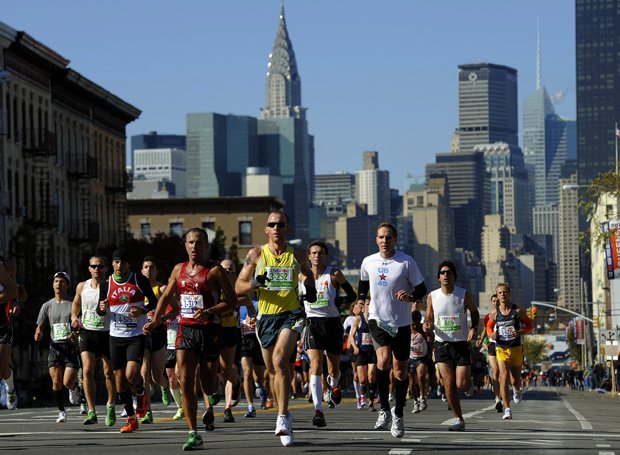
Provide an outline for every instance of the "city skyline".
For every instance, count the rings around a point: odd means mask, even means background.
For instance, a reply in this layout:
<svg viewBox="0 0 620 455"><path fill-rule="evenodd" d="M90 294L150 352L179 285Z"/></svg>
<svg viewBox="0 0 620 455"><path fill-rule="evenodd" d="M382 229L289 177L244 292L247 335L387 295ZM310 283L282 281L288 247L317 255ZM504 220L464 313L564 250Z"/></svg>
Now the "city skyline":
<svg viewBox="0 0 620 455"><path fill-rule="evenodd" d="M519 142L521 147L523 100L536 88L537 17L541 17L542 81L553 98L561 98L560 91L566 92L563 101L554 105L558 114L575 119L575 56L574 3L565 1L521 2L518 7L485 0L474 9L459 2L446 2L440 7L403 1L380 4L373 2L291 2L284 3L288 28L295 52L303 87L303 106L308 108L309 133L315 136L316 174L357 170L364 150L379 150L382 168L390 171L391 186L403 192L406 173L424 175L423 163L434 163L436 153L449 153L451 136L458 123L458 64L486 62L509 66L518 70ZM17 30L22 30L71 60L70 67L143 111L139 119L127 126L127 137L155 130L162 134L186 134L185 113L212 112L257 116L264 105L265 76L279 16L280 1L189 2L182 6L150 1L148 8L133 3L109 2L105 7L67 0L52 4L40 2L6 5L1 20ZM410 164L403 166L403 158L410 158Z"/></svg>

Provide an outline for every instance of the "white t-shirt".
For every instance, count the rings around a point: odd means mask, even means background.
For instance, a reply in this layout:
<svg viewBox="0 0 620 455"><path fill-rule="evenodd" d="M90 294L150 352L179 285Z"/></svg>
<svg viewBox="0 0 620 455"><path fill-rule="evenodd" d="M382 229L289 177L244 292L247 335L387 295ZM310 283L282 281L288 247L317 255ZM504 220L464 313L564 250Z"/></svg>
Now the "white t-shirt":
<svg viewBox="0 0 620 455"><path fill-rule="evenodd" d="M391 258L382 258L379 252L367 257L362 262L360 280L369 281L370 289L370 295L369 320L375 320L379 326L388 331L391 329L396 330L411 323L411 302L397 300L395 294L402 290L412 294L415 287L425 281L414 259L398 250Z"/></svg>
<svg viewBox="0 0 620 455"><path fill-rule="evenodd" d="M467 340L469 330L464 300L467 290L456 286L451 294L446 295L442 292L441 288L431 292L432 307L434 314L434 327L435 339L438 341L454 342Z"/></svg>

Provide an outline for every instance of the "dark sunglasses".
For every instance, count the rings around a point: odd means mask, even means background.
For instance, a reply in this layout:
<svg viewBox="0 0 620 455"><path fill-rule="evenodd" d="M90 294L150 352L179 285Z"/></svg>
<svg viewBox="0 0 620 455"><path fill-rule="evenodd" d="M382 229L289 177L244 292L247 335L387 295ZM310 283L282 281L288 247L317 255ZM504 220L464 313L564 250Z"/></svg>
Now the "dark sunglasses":
<svg viewBox="0 0 620 455"><path fill-rule="evenodd" d="M100 264L89 264L89 267L92 269L100 269L100 270L105 268L107 266Z"/></svg>
<svg viewBox="0 0 620 455"><path fill-rule="evenodd" d="M441 274L439 275L450 274L451 276L452 272L451 270L443 270L445 271L440 271L439 274Z"/></svg>
<svg viewBox="0 0 620 455"><path fill-rule="evenodd" d="M282 228L287 227L287 223L283 222L268 222L267 225L269 228L273 228L277 226L278 228Z"/></svg>

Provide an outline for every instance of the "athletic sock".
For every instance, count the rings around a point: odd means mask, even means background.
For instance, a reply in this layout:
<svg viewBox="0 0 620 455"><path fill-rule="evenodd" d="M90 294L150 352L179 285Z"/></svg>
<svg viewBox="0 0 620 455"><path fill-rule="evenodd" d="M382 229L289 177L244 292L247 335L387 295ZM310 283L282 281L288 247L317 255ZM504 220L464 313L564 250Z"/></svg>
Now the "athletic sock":
<svg viewBox="0 0 620 455"><path fill-rule="evenodd" d="M408 386L408 380L401 381L395 378L394 377L395 407L395 415L399 417L403 417L403 409L406 398L406 394Z"/></svg>
<svg viewBox="0 0 620 455"><path fill-rule="evenodd" d="M61 411L65 411L64 404L64 392L62 389L58 391L54 390L53 391L53 398L60 412Z"/></svg>
<svg viewBox="0 0 620 455"><path fill-rule="evenodd" d="M376 382L372 382L374 383L369 383L369 392L368 397L370 400L374 400L376 396L377 390Z"/></svg>
<svg viewBox="0 0 620 455"><path fill-rule="evenodd" d="M14 391L15 386L14 385L14 379L13 370L11 369L9 369L10 374L8 378L6 380L5 378L6 388L9 393L13 393Z"/></svg>
<svg viewBox="0 0 620 455"><path fill-rule="evenodd" d="M328 375L328 382L332 389L338 387L340 379L340 375L339 375L335 378L330 375Z"/></svg>
<svg viewBox="0 0 620 455"><path fill-rule="evenodd" d="M362 387L359 382L360 381L354 381L354 389L356 394L356 398L360 398L362 395Z"/></svg>
<svg viewBox="0 0 620 455"><path fill-rule="evenodd" d="M322 400L323 396L322 391L322 385L321 376L317 375L310 375L310 388L315 410L322 410Z"/></svg>
<svg viewBox="0 0 620 455"><path fill-rule="evenodd" d="M390 371L391 370L381 370L377 368L376 377L377 381L376 382L378 393L381 403L382 409L389 411L390 408L389 401Z"/></svg>
<svg viewBox="0 0 620 455"><path fill-rule="evenodd" d="M183 405L182 402L181 388L177 387L176 389L170 388L171 393L178 408L182 408Z"/></svg>
<svg viewBox="0 0 620 455"><path fill-rule="evenodd" d="M133 406L133 401L130 388L129 388L123 392L118 393L119 398L126 412L128 417L133 417L135 412Z"/></svg>

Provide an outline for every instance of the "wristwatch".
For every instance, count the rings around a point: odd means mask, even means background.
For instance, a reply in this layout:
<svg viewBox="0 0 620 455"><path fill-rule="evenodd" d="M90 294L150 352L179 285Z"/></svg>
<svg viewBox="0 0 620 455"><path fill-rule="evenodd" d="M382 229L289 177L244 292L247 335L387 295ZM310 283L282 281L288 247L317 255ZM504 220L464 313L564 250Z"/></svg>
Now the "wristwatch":
<svg viewBox="0 0 620 455"><path fill-rule="evenodd" d="M207 308L209 309L206 309L207 314L212 317L214 317L214 313L212 309L211 308Z"/></svg>

